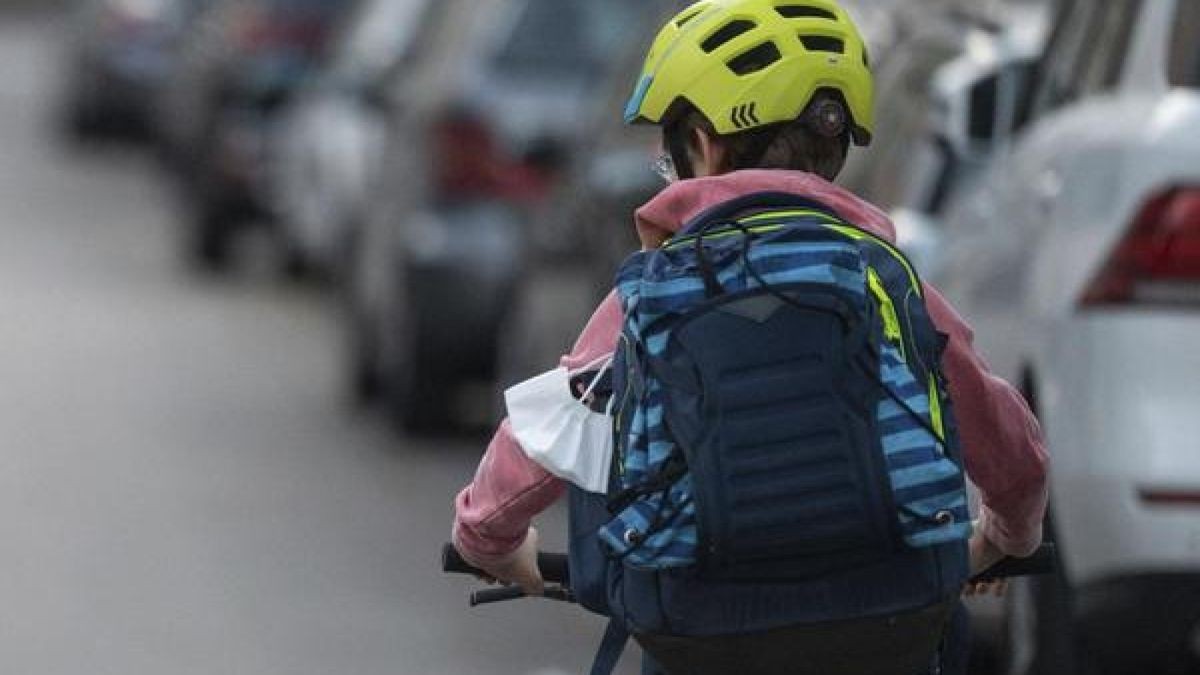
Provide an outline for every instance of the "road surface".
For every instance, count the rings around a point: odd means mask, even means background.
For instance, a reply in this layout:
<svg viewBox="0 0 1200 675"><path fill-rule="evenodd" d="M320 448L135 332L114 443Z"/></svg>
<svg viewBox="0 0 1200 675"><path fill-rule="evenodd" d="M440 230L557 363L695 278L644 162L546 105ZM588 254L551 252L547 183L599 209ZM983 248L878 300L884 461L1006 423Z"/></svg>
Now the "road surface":
<svg viewBox="0 0 1200 675"><path fill-rule="evenodd" d="M177 255L179 215L156 165L137 152L115 148L72 149L54 138L57 28L48 20L0 16L0 488L0 673L39 675L450 675L584 672L604 624L575 608L535 600L472 611L466 608L467 581L445 578L436 571L437 547L448 536L452 494L469 478L483 440L417 441L399 438L372 416L350 410L342 396L337 317L329 300L258 271L223 280L202 280L184 270ZM546 522L546 540L561 543L561 513Z"/></svg>

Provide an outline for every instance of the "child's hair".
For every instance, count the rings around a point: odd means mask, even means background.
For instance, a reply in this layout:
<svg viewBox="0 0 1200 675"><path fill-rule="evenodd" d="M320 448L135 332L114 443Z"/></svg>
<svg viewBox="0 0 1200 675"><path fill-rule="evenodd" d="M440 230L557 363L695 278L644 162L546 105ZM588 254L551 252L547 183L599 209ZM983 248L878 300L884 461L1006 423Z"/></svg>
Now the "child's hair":
<svg viewBox="0 0 1200 675"><path fill-rule="evenodd" d="M726 170L762 169L798 170L815 174L833 182L845 166L851 138L848 131L832 137L819 134L802 118L793 121L729 135L718 136L713 125L704 115L693 109L686 113L679 122L684 132L689 134L693 128L701 128L710 136L718 139L726 151Z"/></svg>

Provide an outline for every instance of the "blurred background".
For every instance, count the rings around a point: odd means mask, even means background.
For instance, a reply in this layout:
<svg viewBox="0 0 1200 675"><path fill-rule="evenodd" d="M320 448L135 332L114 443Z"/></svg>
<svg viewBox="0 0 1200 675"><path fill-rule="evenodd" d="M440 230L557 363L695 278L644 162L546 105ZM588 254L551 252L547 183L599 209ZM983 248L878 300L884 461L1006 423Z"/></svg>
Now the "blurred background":
<svg viewBox="0 0 1200 675"><path fill-rule="evenodd" d="M621 126L620 112L653 31L685 2L645 0L3 0L0 7L0 495L1 672L40 674L580 673L588 666L604 622L570 606L530 601L468 611L469 582L438 573L438 546L448 537L454 494L470 477L502 408L502 387L554 366L608 287L615 268L635 246L630 212L663 187L649 166L659 150L656 131ZM1015 583L1007 599L975 601L973 675L1195 675L1200 672L1200 131L1200 2L1191 0L845 0L867 34L877 78L879 130L871 150L857 153L840 181L891 212L904 249L967 317L996 372L1021 387L1041 417L1055 464L1048 535L1060 543L1059 574ZM555 510L540 523L547 548L563 547L563 514ZM636 673L636 654L628 654L620 672Z"/></svg>

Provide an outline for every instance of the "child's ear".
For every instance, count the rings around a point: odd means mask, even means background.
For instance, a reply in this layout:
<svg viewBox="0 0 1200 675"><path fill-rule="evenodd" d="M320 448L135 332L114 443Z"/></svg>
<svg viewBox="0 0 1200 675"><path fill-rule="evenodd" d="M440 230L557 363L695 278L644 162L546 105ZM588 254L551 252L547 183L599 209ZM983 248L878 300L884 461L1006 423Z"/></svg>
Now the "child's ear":
<svg viewBox="0 0 1200 675"><path fill-rule="evenodd" d="M689 140L689 152L692 156L693 165L697 177L717 175L726 171L727 151L719 137L712 135L702 128L694 127Z"/></svg>

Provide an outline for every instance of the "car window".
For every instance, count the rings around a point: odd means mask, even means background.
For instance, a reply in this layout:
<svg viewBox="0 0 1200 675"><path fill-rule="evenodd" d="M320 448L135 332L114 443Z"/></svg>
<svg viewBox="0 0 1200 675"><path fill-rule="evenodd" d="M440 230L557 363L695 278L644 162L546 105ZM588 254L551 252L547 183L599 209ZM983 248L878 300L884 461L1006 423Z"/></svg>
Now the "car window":
<svg viewBox="0 0 1200 675"><path fill-rule="evenodd" d="M925 211L934 216L943 216L952 198L959 189L981 172L986 163L958 156L943 139L937 139L936 148L941 157L941 169L926 196L927 201L922 205Z"/></svg>
<svg viewBox="0 0 1200 675"><path fill-rule="evenodd" d="M655 8L655 4L640 0L527 0L515 22L509 36L492 64L497 72L516 78L573 79L595 80L603 75L612 53L619 49L634 22Z"/></svg>
<svg viewBox="0 0 1200 675"><path fill-rule="evenodd" d="M1081 57L1084 45L1088 39L1088 29L1095 15L1094 3L1065 0L1060 6L1051 39L1039 65L1037 94L1034 114L1039 115L1073 101L1077 94L1080 75Z"/></svg>
<svg viewBox="0 0 1200 675"><path fill-rule="evenodd" d="M995 73L982 79L971 88L969 96L970 100L968 127L968 134L972 140L985 142L989 141L995 136L997 124L996 116L999 96L1000 73Z"/></svg>
<svg viewBox="0 0 1200 675"><path fill-rule="evenodd" d="M1176 86L1200 88L1200 3L1193 0L1178 0L1175 28L1171 44L1169 71L1169 81Z"/></svg>
<svg viewBox="0 0 1200 675"><path fill-rule="evenodd" d="M1009 72L1006 78L1011 98L1010 108L1002 111L1006 116L1004 123L1004 128L1007 134L1011 135L1025 126L1032 111L1032 102L1038 77L1038 64L1036 60L1031 60L1015 65Z"/></svg>
<svg viewBox="0 0 1200 675"><path fill-rule="evenodd" d="M1082 69L1078 89L1080 96L1110 90L1118 83L1141 5L1141 0L1109 0L1096 11L1081 58Z"/></svg>
<svg viewBox="0 0 1200 675"><path fill-rule="evenodd" d="M1013 128L1019 129L1023 128L1042 112L1042 100L1047 97L1043 94L1048 88L1047 83L1051 78L1056 57L1063 52L1067 37L1070 33L1071 17L1074 12L1076 0L1059 0L1052 15L1049 32L1040 55L1031 68L1029 80L1020 92Z"/></svg>

